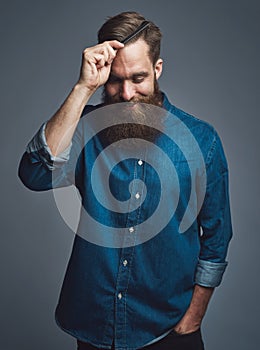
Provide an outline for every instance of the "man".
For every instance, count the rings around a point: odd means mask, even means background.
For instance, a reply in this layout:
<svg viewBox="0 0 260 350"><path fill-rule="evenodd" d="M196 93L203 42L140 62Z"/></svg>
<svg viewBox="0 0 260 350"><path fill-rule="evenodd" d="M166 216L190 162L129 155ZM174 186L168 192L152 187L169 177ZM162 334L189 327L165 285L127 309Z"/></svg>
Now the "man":
<svg viewBox="0 0 260 350"><path fill-rule="evenodd" d="M160 91L157 82L162 72L163 62L160 56L160 29L136 12L125 12L111 18L98 31L99 44L86 49L83 53L80 77L62 106L48 122L44 124L28 146L20 164L19 175L25 185L34 190L46 190L75 183L82 197L82 207L97 221L103 222L101 245L91 238L92 225L80 222L56 312L56 319L60 327L78 340L78 349L150 349L197 350L204 349L200 328L209 301L215 287L219 285L227 264L225 260L229 241L232 234L228 194L228 173L226 161L219 137L211 126L187 114L170 104L165 94ZM130 205L144 196L145 186L148 198L128 213L110 211L96 202L90 179L94 161L110 145L124 139L144 139L161 147L176 166L180 189L179 198L174 195L177 185L166 161L157 156L158 172L166 175L166 180L161 183L148 160L154 151L143 143L145 150L141 157L126 157L113 167L109 178L111 191L118 200L129 200ZM141 223L156 210L158 194L165 184L169 190L163 217L175 207L176 211L156 235L147 238ZM133 123L121 122L97 132L89 143L86 134L91 128L91 114L104 112L107 116L114 106L112 114L119 110L124 115L133 110ZM160 110L167 115L166 121L173 123L164 130L185 130L179 141L179 131L173 141L161 132L159 118ZM196 205L197 215L181 233L179 227L191 197ZM123 243L112 245L106 241L106 234L113 225L123 230ZM89 99L100 86L104 86L103 104L95 107L86 105ZM101 197L108 195L103 188L103 171L97 171L97 182L101 189ZM203 160L193 173L192 166L199 153ZM149 127L144 105L148 107L154 127ZM125 144L121 147L114 147L115 151L125 152L132 144ZM124 39L135 33L137 28L140 32L123 45ZM203 170L206 174L205 194L203 192ZM105 156L103 160L104 170L109 157ZM145 185L135 182L134 186L132 180L145 181ZM81 234L81 228L89 232L87 236ZM135 239L129 244L125 244L125 239ZM195 142L187 140L189 133ZM200 191L204 195L199 205ZM136 149L143 151L140 142ZM200 150L194 152L196 143ZM191 159L184 159L188 153ZM152 222L152 226L157 224L157 220ZM141 117L145 120L138 124ZM133 192L129 199L129 190Z"/></svg>

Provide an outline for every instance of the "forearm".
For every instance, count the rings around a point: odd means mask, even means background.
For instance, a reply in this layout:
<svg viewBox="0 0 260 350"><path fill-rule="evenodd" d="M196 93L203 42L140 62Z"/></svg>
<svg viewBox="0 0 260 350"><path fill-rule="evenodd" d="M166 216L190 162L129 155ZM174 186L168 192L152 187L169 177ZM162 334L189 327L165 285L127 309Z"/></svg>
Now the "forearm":
<svg viewBox="0 0 260 350"><path fill-rule="evenodd" d="M90 48L85 49L82 56L82 60L81 71L79 80L64 103L54 116L50 119L46 126L45 135L47 143L51 151L54 156L63 151L70 143L76 127L78 123L84 107L93 93L101 86L105 84L109 76L111 68L111 65L116 55L117 50L124 47L124 45L116 40L111 40Z"/></svg>
<svg viewBox="0 0 260 350"><path fill-rule="evenodd" d="M196 330L200 327L202 320L206 312L208 304L215 288L204 287L197 285L195 285L193 294L192 299L190 305L185 314L178 324L175 327L175 331L179 333L188 333L192 332Z"/></svg>
<svg viewBox="0 0 260 350"><path fill-rule="evenodd" d="M45 133L46 140L49 147L53 155L55 156L64 150L70 143L76 127L80 119L80 117L85 106L92 94L92 92L84 86L76 84L67 98L63 104L60 108L55 114L48 122L46 126Z"/></svg>

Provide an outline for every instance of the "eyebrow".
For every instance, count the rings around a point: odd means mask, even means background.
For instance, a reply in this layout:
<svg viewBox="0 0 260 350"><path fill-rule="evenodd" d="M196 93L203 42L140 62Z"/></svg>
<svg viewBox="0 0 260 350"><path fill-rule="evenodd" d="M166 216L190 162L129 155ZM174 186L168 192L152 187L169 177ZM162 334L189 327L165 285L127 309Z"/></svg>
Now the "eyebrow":
<svg viewBox="0 0 260 350"><path fill-rule="evenodd" d="M135 73L130 77L133 79L139 77L145 77L149 76L149 73L144 71L136 73Z"/></svg>

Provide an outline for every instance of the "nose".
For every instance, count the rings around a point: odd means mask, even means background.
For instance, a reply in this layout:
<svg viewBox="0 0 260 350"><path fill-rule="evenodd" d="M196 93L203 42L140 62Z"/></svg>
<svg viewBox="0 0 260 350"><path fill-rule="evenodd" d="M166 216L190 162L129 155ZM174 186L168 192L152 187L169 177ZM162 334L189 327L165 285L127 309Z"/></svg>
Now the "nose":
<svg viewBox="0 0 260 350"><path fill-rule="evenodd" d="M135 89L133 85L130 81L125 80L122 82L121 89L121 93L120 91L121 98L125 101L129 101L134 97L135 93Z"/></svg>

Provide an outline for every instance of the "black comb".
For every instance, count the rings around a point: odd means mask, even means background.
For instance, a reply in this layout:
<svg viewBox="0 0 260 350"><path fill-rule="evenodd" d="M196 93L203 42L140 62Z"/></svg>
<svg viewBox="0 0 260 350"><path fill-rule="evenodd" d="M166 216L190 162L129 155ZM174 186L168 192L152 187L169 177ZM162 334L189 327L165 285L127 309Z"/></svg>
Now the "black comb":
<svg viewBox="0 0 260 350"><path fill-rule="evenodd" d="M125 44L131 40L137 35L141 32L146 28L147 28L150 23L149 21L144 21L134 32L121 41L121 43Z"/></svg>

